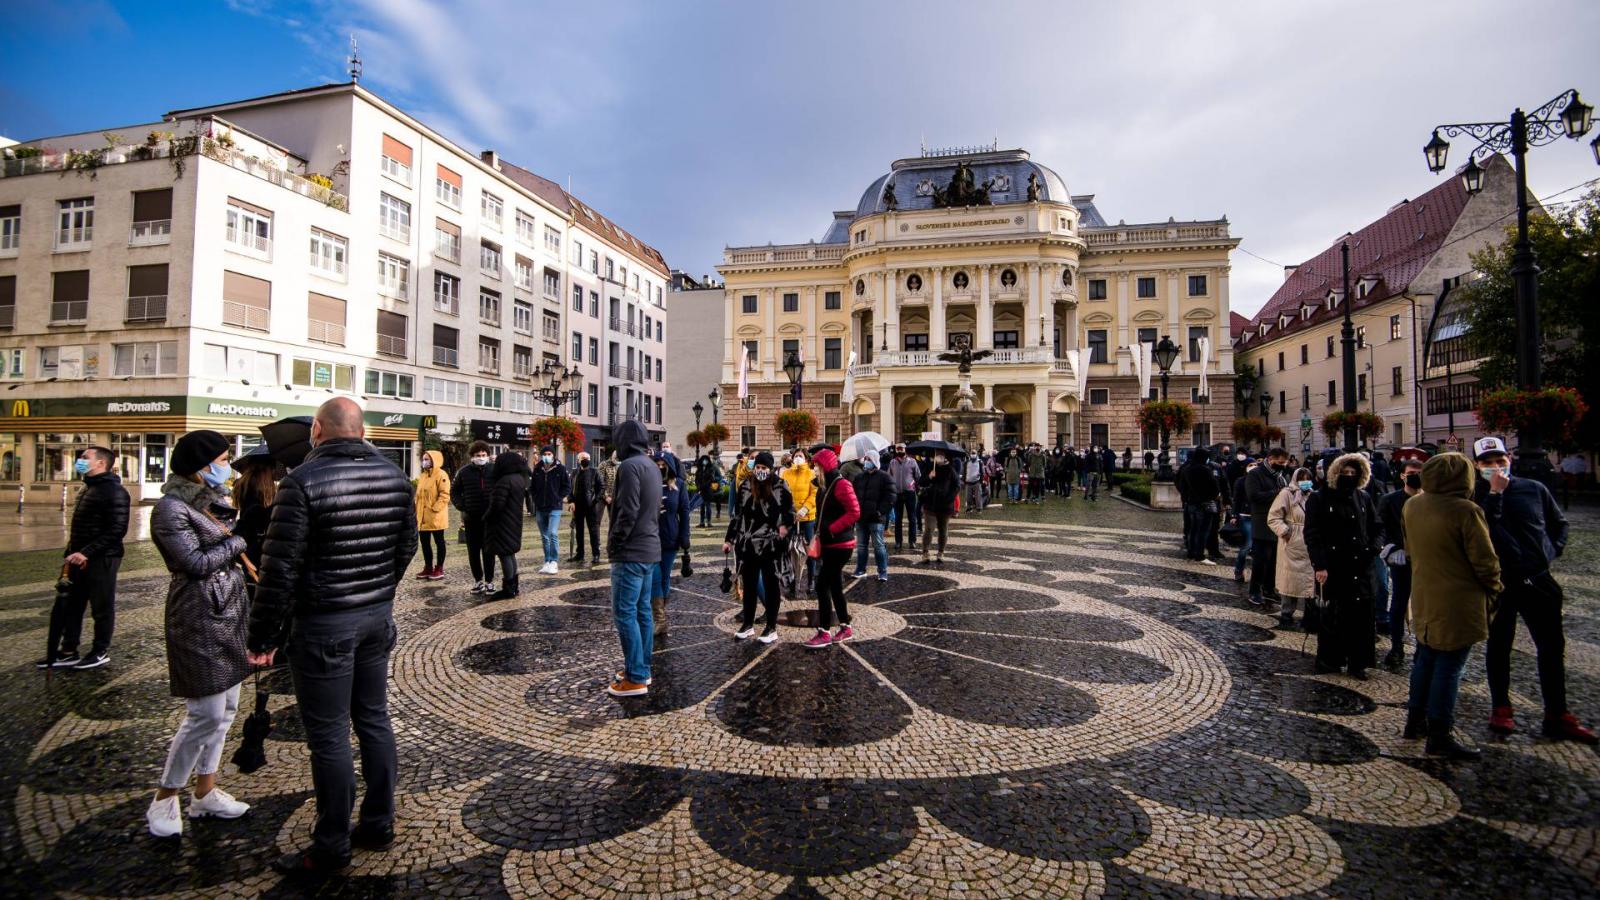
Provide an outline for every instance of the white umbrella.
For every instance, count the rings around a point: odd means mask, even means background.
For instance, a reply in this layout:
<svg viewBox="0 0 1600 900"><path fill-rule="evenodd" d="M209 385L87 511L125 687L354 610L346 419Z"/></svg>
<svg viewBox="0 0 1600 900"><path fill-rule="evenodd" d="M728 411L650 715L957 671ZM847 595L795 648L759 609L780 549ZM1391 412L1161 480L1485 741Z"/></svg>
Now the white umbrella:
<svg viewBox="0 0 1600 900"><path fill-rule="evenodd" d="M880 451L890 446L891 442L879 433L872 431L864 431L853 434L842 443L839 455L841 461L857 460L868 451Z"/></svg>

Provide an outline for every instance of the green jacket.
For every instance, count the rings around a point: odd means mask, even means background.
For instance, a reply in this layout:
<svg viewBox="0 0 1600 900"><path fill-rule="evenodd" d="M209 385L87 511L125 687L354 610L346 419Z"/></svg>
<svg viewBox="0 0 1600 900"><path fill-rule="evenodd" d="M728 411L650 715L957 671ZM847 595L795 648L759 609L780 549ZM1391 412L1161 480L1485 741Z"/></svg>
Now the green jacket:
<svg viewBox="0 0 1600 900"><path fill-rule="evenodd" d="M1492 544L1484 513L1471 499L1474 475L1473 467L1463 454L1446 452L1428 460L1422 471L1423 492L1407 501L1402 510L1406 552L1412 570L1411 626L1419 642L1437 650L1458 650L1483 640L1488 636L1488 622L1494 599L1502 589L1500 565Z"/></svg>

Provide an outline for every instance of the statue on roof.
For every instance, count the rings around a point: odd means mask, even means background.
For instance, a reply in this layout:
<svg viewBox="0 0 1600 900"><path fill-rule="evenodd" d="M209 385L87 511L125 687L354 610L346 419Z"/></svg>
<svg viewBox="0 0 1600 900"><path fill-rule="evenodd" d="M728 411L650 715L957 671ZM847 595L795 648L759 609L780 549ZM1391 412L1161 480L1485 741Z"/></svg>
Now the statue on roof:
<svg viewBox="0 0 1600 900"><path fill-rule="evenodd" d="M939 207L956 207L980 205L990 205L989 191L993 183L992 178L979 187L971 168L964 160L958 163L947 186L942 190L935 188L934 195L934 206Z"/></svg>
<svg viewBox="0 0 1600 900"><path fill-rule="evenodd" d="M886 210L891 211L897 210L898 206L894 181L892 177L886 182L883 192L883 203Z"/></svg>
<svg viewBox="0 0 1600 900"><path fill-rule="evenodd" d="M1040 200L1040 185L1037 172L1030 172L1028 179L1028 184L1026 198L1028 202L1036 202Z"/></svg>

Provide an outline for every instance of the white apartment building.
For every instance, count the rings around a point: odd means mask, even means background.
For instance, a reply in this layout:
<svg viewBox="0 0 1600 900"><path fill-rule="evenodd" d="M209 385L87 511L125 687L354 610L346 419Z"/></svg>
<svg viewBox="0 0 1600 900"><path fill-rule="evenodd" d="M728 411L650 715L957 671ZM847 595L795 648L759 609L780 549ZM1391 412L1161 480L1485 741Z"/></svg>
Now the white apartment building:
<svg viewBox="0 0 1600 900"><path fill-rule="evenodd" d="M546 361L574 365L585 378L576 400L560 411L579 419L591 443L605 447L615 420L634 414L659 433L664 404L664 292L670 273L659 253L553 184L488 152L472 155L357 84L339 84L168 114L161 122L21 142L6 149L0 179L0 487L20 487L29 503L54 499L70 480L73 448L96 442L118 450L120 471L137 499L156 497L176 435L202 427L237 436L241 449L257 441L259 424L309 411L333 394L361 400L373 442L411 471L425 430L447 441L478 437L506 447L525 443L528 423L552 410L532 394L538 368Z"/></svg>

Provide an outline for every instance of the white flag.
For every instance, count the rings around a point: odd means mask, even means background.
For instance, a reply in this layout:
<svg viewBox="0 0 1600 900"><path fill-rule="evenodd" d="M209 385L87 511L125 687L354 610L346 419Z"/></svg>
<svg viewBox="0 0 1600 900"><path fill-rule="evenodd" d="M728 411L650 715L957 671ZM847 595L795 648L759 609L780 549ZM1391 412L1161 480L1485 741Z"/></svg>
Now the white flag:
<svg viewBox="0 0 1600 900"><path fill-rule="evenodd" d="M737 397L742 400L746 398L748 394L748 375L750 360L750 356L748 347L743 347L741 355Z"/></svg>
<svg viewBox="0 0 1600 900"><path fill-rule="evenodd" d="M1087 379L1089 374L1089 351L1082 349L1074 350L1072 362L1075 381L1075 395L1081 405L1086 398Z"/></svg>
<svg viewBox="0 0 1600 900"><path fill-rule="evenodd" d="M1140 390L1140 399L1142 403L1149 395L1153 364L1152 351L1152 345L1148 342L1140 341L1133 346L1135 361L1135 369L1139 380Z"/></svg>
<svg viewBox="0 0 1600 900"><path fill-rule="evenodd" d="M843 401L848 407L854 400L854 382L857 353L852 350L848 358L843 389Z"/></svg>
<svg viewBox="0 0 1600 900"><path fill-rule="evenodd" d="M1200 367L1198 393L1202 396L1209 396L1206 371L1209 364L1209 337L1196 337L1197 348L1199 352L1199 363Z"/></svg>

